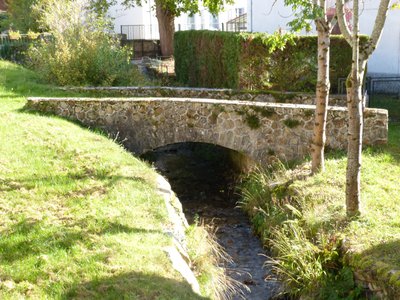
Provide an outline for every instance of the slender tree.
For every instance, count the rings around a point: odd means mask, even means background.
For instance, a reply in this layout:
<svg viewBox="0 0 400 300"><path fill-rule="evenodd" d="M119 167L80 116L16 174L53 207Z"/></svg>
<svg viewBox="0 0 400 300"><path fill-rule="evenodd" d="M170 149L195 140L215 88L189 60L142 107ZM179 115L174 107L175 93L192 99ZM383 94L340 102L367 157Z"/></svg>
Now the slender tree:
<svg viewBox="0 0 400 300"><path fill-rule="evenodd" d="M349 113L348 124L348 148L347 157L348 155L346 174L346 209L348 217L353 217L360 214L360 184L361 162L363 122L363 117L364 101L362 91L362 84L365 73L367 61L379 42L382 33L390 3L390 0L381 0L379 6L372 33L367 42L360 45L359 32L359 11L360 5L359 0L353 0L353 28L350 30L345 20L344 7L344 0L336 0L337 19L342 33L352 48L352 68L346 82L348 115Z"/></svg>
<svg viewBox="0 0 400 300"><path fill-rule="evenodd" d="M316 92L316 107L314 119L314 125L312 145L312 172L315 173L325 170L324 153L326 138L326 128L327 110L329 98L330 84L329 73L330 51L330 37L333 26L336 19L328 16L327 0L285 0L285 5L290 5L298 11L295 15L296 18L288 24L294 29L297 30L303 29L310 30L310 19L315 22L318 38L318 66Z"/></svg>

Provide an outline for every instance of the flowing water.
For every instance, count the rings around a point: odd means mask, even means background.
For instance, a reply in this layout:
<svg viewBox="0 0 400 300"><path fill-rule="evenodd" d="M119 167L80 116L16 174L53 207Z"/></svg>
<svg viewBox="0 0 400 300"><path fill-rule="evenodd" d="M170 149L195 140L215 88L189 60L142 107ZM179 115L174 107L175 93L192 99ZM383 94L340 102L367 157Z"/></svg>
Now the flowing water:
<svg viewBox="0 0 400 300"><path fill-rule="evenodd" d="M146 154L142 157L153 163L159 172L167 178L182 204L186 218L191 223L197 218L217 228L216 236L219 243L232 258L234 262L225 266L227 274L234 279L242 283L242 288L232 299L269 299L277 294L279 289L279 284L271 273L270 267L263 266L267 258L259 240L252 232L251 226L247 217L237 206L238 197L234 192L235 185L240 169L230 150L209 144L187 143L166 146Z"/></svg>

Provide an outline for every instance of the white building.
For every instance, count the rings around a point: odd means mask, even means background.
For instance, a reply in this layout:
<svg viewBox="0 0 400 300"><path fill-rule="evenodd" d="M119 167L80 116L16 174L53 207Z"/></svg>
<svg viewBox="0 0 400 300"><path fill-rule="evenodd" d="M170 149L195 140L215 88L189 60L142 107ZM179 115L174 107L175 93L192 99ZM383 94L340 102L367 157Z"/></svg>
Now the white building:
<svg viewBox="0 0 400 300"><path fill-rule="evenodd" d="M151 0L147 2L143 2L143 6L138 6L126 9L118 0L118 4L112 6L109 10L109 14L114 20L114 29L115 33L119 33L126 34L128 39L144 39L148 40L155 39L159 39L158 23L157 19L155 15L155 11L153 8L155 1Z"/></svg>
<svg viewBox="0 0 400 300"><path fill-rule="evenodd" d="M200 12L192 16L187 14L183 14L175 20L176 30L189 30L193 29L200 30L198 29L217 30L242 31L247 31L247 20L246 16L247 8L247 0L236 0L234 4L226 6L224 10L215 16L210 13L206 8L202 7L200 8Z"/></svg>
<svg viewBox="0 0 400 300"><path fill-rule="evenodd" d="M242 31L247 31L247 21L246 17L247 7L247 0L236 0L235 4L226 6L224 10L215 16L208 12L205 8L201 7L200 12L192 16L188 14L183 14L175 19L175 27L177 31L182 30L198 29L219 30ZM158 24L154 8L154 1L151 0L141 6L139 6L127 9L120 3L111 7L109 11L110 16L114 18L114 31L117 33L127 34L128 39L159 39Z"/></svg>
<svg viewBox="0 0 400 300"><path fill-rule="evenodd" d="M400 75L400 10L390 10L386 22L382 37L378 46L369 60L368 65L368 74L381 74ZM273 33L278 29L291 30L286 23L293 19L294 15L290 7L285 7L281 1L269 0L248 0L248 28L250 32L264 32ZM364 0L361 10L360 21L360 30L362 34L371 34L379 3L379 0Z"/></svg>

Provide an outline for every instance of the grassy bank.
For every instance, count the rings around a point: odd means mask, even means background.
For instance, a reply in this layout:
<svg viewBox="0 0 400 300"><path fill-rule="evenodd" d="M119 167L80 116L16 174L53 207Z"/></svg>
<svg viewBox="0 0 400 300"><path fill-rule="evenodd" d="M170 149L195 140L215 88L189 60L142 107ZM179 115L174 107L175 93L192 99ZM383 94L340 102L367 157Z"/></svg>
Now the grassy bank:
<svg viewBox="0 0 400 300"><path fill-rule="evenodd" d="M0 299L20 299L24 298L41 299L86 298L97 299L198 299L189 286L178 273L173 270L164 248L172 244L172 239L163 231L169 224L164 202L156 193L155 184L156 173L146 164L138 160L106 137L59 118L28 113L21 110L28 96L59 96L68 94L38 82L34 74L16 65L0 61L0 295Z"/></svg>
<svg viewBox="0 0 400 300"><path fill-rule="evenodd" d="M307 163L291 171L280 169L254 175L244 183L243 189L244 197L242 206L249 212L257 230L264 238L266 244L274 249L278 257L275 263L278 272L282 274L292 292L310 295L319 299L355 299L364 297L361 292L354 284L352 276L348 272L348 267L360 274L368 281L372 280L379 286L383 287L389 291L389 297L394 299L400 295L400 203L400 125L392 124L389 129L389 144L384 146L368 148L363 150L362 183L362 215L359 219L350 222L346 219L345 208L345 178L346 158L345 153L340 152L330 153L326 160L326 173L305 177L290 184L276 185L276 182L285 182L303 170L307 171L309 167Z"/></svg>

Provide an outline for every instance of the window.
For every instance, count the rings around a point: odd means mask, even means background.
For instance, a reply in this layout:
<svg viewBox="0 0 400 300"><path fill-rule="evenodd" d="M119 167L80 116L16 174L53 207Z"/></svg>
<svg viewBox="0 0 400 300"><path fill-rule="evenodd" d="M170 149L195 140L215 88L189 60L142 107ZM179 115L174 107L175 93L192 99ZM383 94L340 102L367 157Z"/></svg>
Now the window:
<svg viewBox="0 0 400 300"><path fill-rule="evenodd" d="M192 16L188 16L188 22L187 26L189 30L193 30L196 29L195 18L195 17L193 14Z"/></svg>
<svg viewBox="0 0 400 300"><path fill-rule="evenodd" d="M211 13L210 18L210 29L215 30L219 30L219 19L218 15L212 15Z"/></svg>

